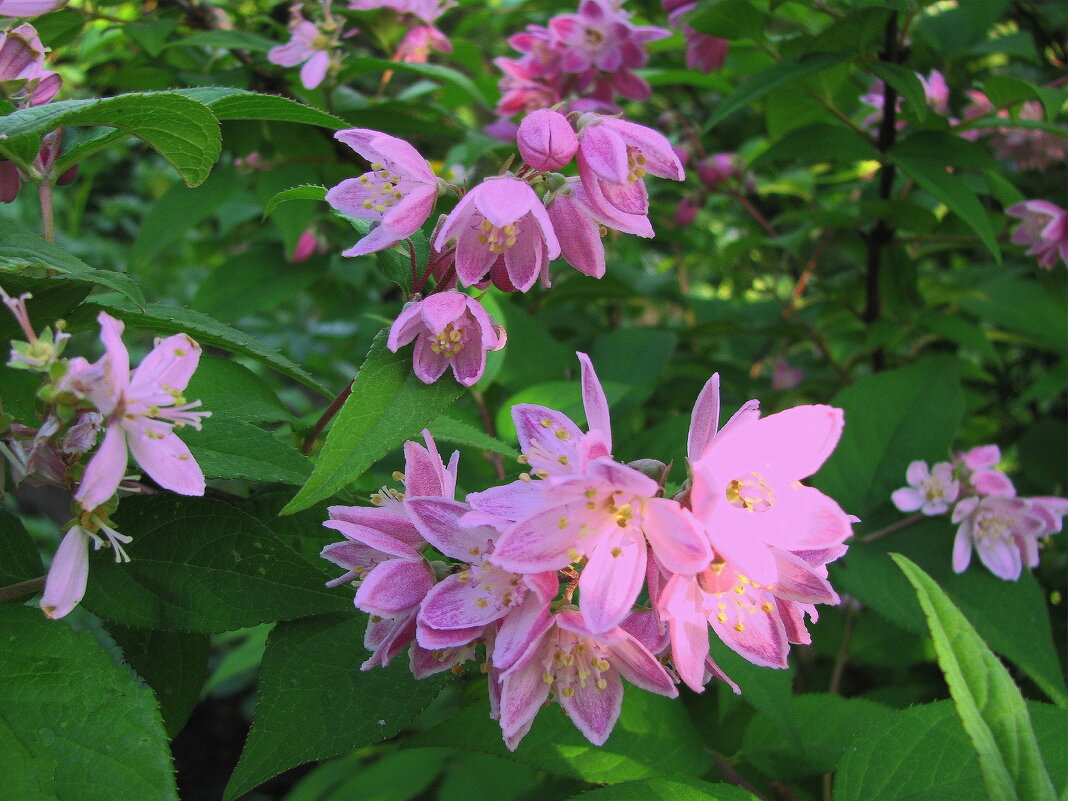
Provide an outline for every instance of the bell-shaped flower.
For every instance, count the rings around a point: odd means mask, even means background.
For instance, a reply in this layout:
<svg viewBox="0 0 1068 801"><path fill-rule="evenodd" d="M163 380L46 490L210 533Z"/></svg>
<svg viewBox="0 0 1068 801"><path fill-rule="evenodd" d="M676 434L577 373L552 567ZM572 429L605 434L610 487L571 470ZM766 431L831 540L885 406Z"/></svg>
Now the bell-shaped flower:
<svg viewBox="0 0 1068 801"><path fill-rule="evenodd" d="M291 40L285 44L274 47L268 53L268 59L271 63L287 67L303 64L300 73L300 79L306 89L314 89L322 83L330 66L330 49L333 45L331 37L321 32L314 23L302 19L291 28Z"/></svg>
<svg viewBox="0 0 1068 801"><path fill-rule="evenodd" d="M429 59L430 51L434 50L445 53L452 53L452 44L443 32L432 26L426 25L419 25L409 30L402 40L394 54L394 60L407 63L426 63Z"/></svg>
<svg viewBox="0 0 1068 801"><path fill-rule="evenodd" d="M960 490L960 482L954 480L953 467L949 462L940 462L929 468L924 461L914 461L907 466L906 479L909 486L894 491L891 496L892 501L900 512L913 512L920 510L923 515L932 516L946 513L952 503L956 501Z"/></svg>
<svg viewBox="0 0 1068 801"><path fill-rule="evenodd" d="M525 292L532 286L549 262L560 255L560 245L542 201L527 183L514 177L491 177L467 192L443 223L433 244L438 251L444 250L450 239L456 242L456 270L461 282L467 285L476 284L493 270L495 284L499 276L516 289Z"/></svg>
<svg viewBox="0 0 1068 801"><path fill-rule="evenodd" d="M55 11L65 6L68 0L0 0L0 16L27 18L34 17Z"/></svg>
<svg viewBox="0 0 1068 801"><path fill-rule="evenodd" d="M517 134L517 144L521 155L526 163L535 169L541 171L558 170L570 163L578 148L578 138L566 117L558 112L550 109L540 109L525 116L520 123Z"/></svg>
<svg viewBox="0 0 1068 801"><path fill-rule="evenodd" d="M464 386L472 386L481 378L486 362L486 352L503 348L506 338L504 330L493 321L477 300L458 291L451 290L435 294L407 306L393 323L387 341L387 347L393 352L415 340L413 369L417 377L426 384L434 383L450 366L457 381Z"/></svg>
<svg viewBox="0 0 1068 801"><path fill-rule="evenodd" d="M95 550L110 548L114 551L116 563L129 562L130 558L122 546L131 542L132 538L118 532L97 514L86 511L78 522L68 530L55 554L45 581L40 606L46 617L57 620L70 613L83 597L86 589L88 573L88 546L91 541Z"/></svg>
<svg viewBox="0 0 1068 801"><path fill-rule="evenodd" d="M971 497L959 501L953 511L952 521L959 524L953 547L953 570L958 573L963 572L969 564L973 547L986 567L1001 579L1013 581L1019 579L1026 555L1028 563L1037 560L1037 554L1030 558L1031 544L1046 528L1046 516L1034 510L1026 499L1001 496Z"/></svg>
<svg viewBox="0 0 1068 801"><path fill-rule="evenodd" d="M35 28L29 24L22 24L0 33L0 86L4 96L19 108L40 105L51 101L60 88L61 80L59 75L45 68L44 61L46 51Z"/></svg>
<svg viewBox="0 0 1068 801"><path fill-rule="evenodd" d="M553 616L546 629L500 677L499 716L503 735L509 750L514 750L530 728L539 710L549 700L556 700L585 737L596 745L602 745L608 738L619 716L624 693L621 677L639 688L672 698L677 697L678 691L666 669L635 637L619 626L600 633L591 632L578 612L564 611Z"/></svg>
<svg viewBox="0 0 1068 801"><path fill-rule="evenodd" d="M211 412L196 411L199 401L188 403L182 394L199 362L201 347L186 334L178 334L159 341L136 370L130 370L128 352L121 339L124 324L102 311L98 316L106 355L92 366L79 359L71 360L70 372L81 375L82 389L107 422L103 441L89 462L74 498L88 511L100 506L114 494L126 471L129 450L142 469L162 488L184 495L202 495L205 488L203 473L187 447L174 432L173 428L190 425L199 430L201 419Z"/></svg>
<svg viewBox="0 0 1068 801"><path fill-rule="evenodd" d="M326 201L344 215L377 223L377 227L341 255L358 256L384 250L417 231L431 214L438 193L438 182L428 163L408 142L374 130L356 128L336 132L335 138L346 144L371 163L371 170L356 178L347 179L327 191Z"/></svg>

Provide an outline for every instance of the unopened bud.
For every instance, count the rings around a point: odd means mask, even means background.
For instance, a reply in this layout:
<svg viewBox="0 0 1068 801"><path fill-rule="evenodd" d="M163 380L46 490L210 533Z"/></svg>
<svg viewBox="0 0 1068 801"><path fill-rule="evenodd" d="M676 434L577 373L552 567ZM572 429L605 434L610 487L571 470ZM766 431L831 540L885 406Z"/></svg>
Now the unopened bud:
<svg viewBox="0 0 1068 801"><path fill-rule="evenodd" d="M568 164L574 156L578 148L578 140L575 132L564 115L549 109L540 109L529 114L521 121L517 134L517 144L524 161L533 168L542 171L557 170Z"/></svg>

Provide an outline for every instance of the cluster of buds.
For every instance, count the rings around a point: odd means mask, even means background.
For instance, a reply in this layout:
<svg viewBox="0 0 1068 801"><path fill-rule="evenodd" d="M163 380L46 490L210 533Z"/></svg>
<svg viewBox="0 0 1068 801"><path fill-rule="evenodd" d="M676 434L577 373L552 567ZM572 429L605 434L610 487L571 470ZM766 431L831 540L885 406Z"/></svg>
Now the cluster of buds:
<svg viewBox="0 0 1068 801"><path fill-rule="evenodd" d="M509 44L523 54L520 58L498 58L494 62L504 74L500 84L502 96L496 110L501 119L566 102L575 110L596 110L609 113L619 112L614 100L618 96L637 101L645 100L652 92L649 84L632 71L648 63L646 44L670 36L670 31L658 27L633 25L630 13L623 10L621 0L583 0L577 13L553 16L547 26L529 25L526 30L509 38ZM508 133L508 124L496 126L490 131Z"/></svg>
<svg viewBox="0 0 1068 801"><path fill-rule="evenodd" d="M738 654L758 665L785 669L790 644L810 642L804 618L817 619L816 604L840 601L827 580L827 564L844 554L853 521L833 500L799 482L818 470L837 444L843 425L842 411L828 406L800 406L761 419L757 401L749 401L720 430L718 375L710 379L696 402L688 438L689 476L675 495L665 493L668 467L652 459L624 465L612 458L612 434L606 397L588 357L579 353L587 432L557 410L522 403L512 409L527 472L514 482L455 499L458 454L445 465L427 431L424 446L406 443L402 491L385 489L373 498L378 507L331 506L326 524L346 538L325 548L321 555L346 571L330 584L355 583L355 606L371 615L364 642L371 654L362 669L383 665L408 648L413 675L420 678L477 660L488 675L492 716L500 721L504 742L514 751L544 703L556 700L590 742L604 744L619 716L624 679L645 690L674 698L680 681L698 693L713 676L737 688L709 656L709 628Z"/></svg>
<svg viewBox="0 0 1068 801"><path fill-rule="evenodd" d="M901 512L917 512L925 516L938 516L950 513L952 522L959 525L954 543L953 570L962 573L970 564L973 546L983 564L993 573L1003 579L1015 581L1020 577L1023 567L1033 568L1038 565L1040 548L1045 538L1061 530L1063 516L1068 513L1068 499L1053 497L1020 498L1008 476L995 468L1002 458L997 445L984 445L952 456L951 460L928 466L924 461L913 461L907 468L906 479L909 486L896 490L890 499Z"/></svg>
<svg viewBox="0 0 1068 801"><path fill-rule="evenodd" d="M645 174L682 181L683 168L666 137L649 128L594 112L566 116L545 108L525 117L516 137L524 163L514 172L503 171L468 190L446 184L409 142L369 129L348 129L334 135L370 162L371 170L329 189L325 199L344 216L371 221L376 226L342 255L357 256L383 250L414 234L431 215L438 196L452 190L461 198L453 210L439 219L431 240L431 252L422 277L416 276L413 254L413 301L393 325L388 344L395 350L416 338L416 373L423 381L434 381L450 363L458 380L468 387L480 378L486 350L503 345L503 336L475 300L457 292L457 284L482 289L492 285L506 292L527 292L537 282L549 287L549 262L561 256L579 271L598 278L605 274L604 236L608 229L652 237ZM569 177L557 171L574 161L579 175ZM430 276L435 282L430 297L421 298Z"/></svg>
<svg viewBox="0 0 1068 801"><path fill-rule="evenodd" d="M75 607L84 594L88 572L88 545L113 548L117 561L130 561L122 546L131 540L111 527L109 520L118 504L118 491L138 492L146 489L126 474L130 454L158 486L183 495L202 495L206 486L201 469L174 429L187 425L198 429L209 412L197 409L201 402L188 402L182 394L198 364L201 348L188 336L180 333L158 341L136 370L130 368L128 352L121 339L123 324L102 311L98 317L105 353L94 363L80 357L60 358L68 336L60 325L37 334L32 328L26 306L28 294L13 299L0 289L0 296L19 322L27 341L13 341L8 366L39 373L44 381L37 394L45 406L41 424L35 429L9 421L0 432L0 453L10 466L13 482L58 486L73 492L74 516L49 571L40 605L49 618L63 617ZM96 442L100 431L104 435L97 448Z"/></svg>

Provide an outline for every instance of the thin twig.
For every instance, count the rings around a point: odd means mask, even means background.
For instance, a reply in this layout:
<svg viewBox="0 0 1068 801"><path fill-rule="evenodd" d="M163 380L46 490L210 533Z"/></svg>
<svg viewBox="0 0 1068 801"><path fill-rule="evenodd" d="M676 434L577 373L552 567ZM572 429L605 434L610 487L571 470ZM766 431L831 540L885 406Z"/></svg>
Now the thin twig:
<svg viewBox="0 0 1068 801"><path fill-rule="evenodd" d="M748 780L735 770L735 769L725 757L718 753L713 751L709 751L714 759L715 766L718 772L730 783L743 788L762 801L770 801L767 797L758 791Z"/></svg>
<svg viewBox="0 0 1068 801"><path fill-rule="evenodd" d="M486 407L482 393L472 389L471 394L477 404L483 424L487 434L495 439L497 438L495 427ZM494 467L498 480L504 480L506 476L506 472L504 467L502 455L494 453L488 453L487 457Z"/></svg>
<svg viewBox="0 0 1068 801"><path fill-rule="evenodd" d="M45 583L46 576L41 576L36 578L20 582L6 586L0 588L0 601L4 601L11 600L34 594L41 590Z"/></svg>
<svg viewBox="0 0 1068 801"><path fill-rule="evenodd" d="M351 394L355 377L334 399L321 416L317 422L312 432L305 440L302 446L302 452L306 455L310 453L316 441L323 430L332 418L340 409Z"/></svg>
<svg viewBox="0 0 1068 801"><path fill-rule="evenodd" d="M829 685L828 692L834 694L838 694L848 655L849 647L858 608L852 603L848 603L844 615L844 628L842 638Z"/></svg>
<svg viewBox="0 0 1068 801"><path fill-rule="evenodd" d="M859 543L869 543L907 527L923 519L924 515L921 513L915 513L885 528L868 535L861 537L854 537L853 541Z"/></svg>

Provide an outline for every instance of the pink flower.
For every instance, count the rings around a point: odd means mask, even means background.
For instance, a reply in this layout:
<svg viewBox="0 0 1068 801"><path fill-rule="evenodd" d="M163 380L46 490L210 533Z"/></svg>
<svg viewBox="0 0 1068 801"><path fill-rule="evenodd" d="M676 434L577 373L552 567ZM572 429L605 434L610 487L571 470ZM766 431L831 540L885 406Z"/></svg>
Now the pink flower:
<svg viewBox="0 0 1068 801"><path fill-rule="evenodd" d="M371 162L371 170L357 178L347 179L328 191L326 199L329 204L345 215L378 223L377 227L341 255L346 256L360 256L385 249L416 232L432 212L439 185L428 163L408 142L374 130L357 128L336 132L335 138L351 147L361 156Z"/></svg>
<svg viewBox="0 0 1068 801"><path fill-rule="evenodd" d="M644 66L649 59L644 46L647 42L665 38L671 34L668 30L651 26L633 26L619 6L605 0L583 0L577 14L559 15L550 20L549 27L559 44L562 52L561 68L566 72L581 73L593 68L610 73L625 68L632 69Z"/></svg>
<svg viewBox="0 0 1068 801"><path fill-rule="evenodd" d="M1026 255L1037 256L1038 265L1050 271L1058 258L1068 265L1068 211L1052 203L1042 200L1027 200L1013 205L1006 209L1007 214L1019 218L1021 222L1012 233L1011 240L1014 244L1030 246Z"/></svg>
<svg viewBox="0 0 1068 801"><path fill-rule="evenodd" d="M51 619L58 619L68 615L84 596L88 574L88 545L92 540L95 551L108 546L114 550L116 563L129 562L130 558L122 546L132 541L131 537L120 534L95 514L87 513L82 516L82 522L72 526L62 540L48 572L40 604L45 616ZM107 541L100 536L102 532Z"/></svg>
<svg viewBox="0 0 1068 801"><path fill-rule="evenodd" d="M59 90L61 83L60 75L44 68L45 49L33 25L22 24L0 34L0 81L3 85L3 94L19 108L40 105L51 101Z"/></svg>
<svg viewBox="0 0 1068 801"><path fill-rule="evenodd" d="M674 180L684 180L684 171L668 140L661 134L649 128L619 119L586 113L580 120L580 143L578 153L579 170L583 185L591 198L603 198L606 204L626 214L646 214L648 210L648 196L642 179L647 173Z"/></svg>
<svg viewBox="0 0 1068 801"><path fill-rule="evenodd" d="M291 39L286 44L274 47L268 53L268 60L272 63L287 67L303 64L300 74L301 81L306 89L314 89L323 82L330 64L330 49L332 45L331 38L321 32L312 22L301 19L291 29Z"/></svg>
<svg viewBox="0 0 1068 801"><path fill-rule="evenodd" d="M442 2L442 0L350 0L348 7L353 10L369 10L381 8L388 8L400 14L410 14L418 18L431 27L443 13L458 4L449 0Z"/></svg>
<svg viewBox="0 0 1068 801"><path fill-rule="evenodd" d="M696 218L703 205L700 197L684 197L678 203L676 207L674 220L677 227L686 227L692 224Z"/></svg>
<svg viewBox="0 0 1068 801"><path fill-rule="evenodd" d="M130 371L128 352L121 339L123 323L102 312L97 317L106 354L93 366L78 358L72 360L68 370L77 378L70 380L106 419L105 436L99 448L87 465L82 482L74 496L83 508L91 511L105 502L114 494L126 471L129 449L140 466L163 488L185 495L203 495L205 486L203 473L186 446L172 430L187 424L199 429L201 417L210 416L209 412L193 411L201 402L187 403L182 394L200 359L200 345L183 333L159 340L137 369Z"/></svg>
<svg viewBox="0 0 1068 801"><path fill-rule="evenodd" d="M433 244L438 251L443 250L450 240L456 240L456 273L465 286L479 283L489 272L494 283L507 290L527 291L547 267L549 262L560 254L560 246L547 213L541 200L527 183L512 177L488 178L466 194L445 220Z"/></svg>
<svg viewBox="0 0 1068 801"><path fill-rule="evenodd" d="M520 153L526 163L536 170L543 171L557 170L567 165L575 155L578 147L578 139L566 117L558 112L548 109L540 109L524 117L519 126L517 133L517 142Z"/></svg>
<svg viewBox="0 0 1068 801"><path fill-rule="evenodd" d="M908 512L921 511L923 515L932 516L946 513L953 502L957 500L960 490L960 482L954 480L953 467L949 462L938 463L929 469L924 461L913 461L908 467L906 474L907 481L910 486L896 490L890 498L899 511Z"/></svg>
<svg viewBox="0 0 1068 801"><path fill-rule="evenodd" d="M57 10L65 5L68 0L0 0L0 16L25 18L34 17Z"/></svg>
<svg viewBox="0 0 1068 801"><path fill-rule="evenodd" d="M964 453L953 454L954 467L961 486L960 498L974 495L987 496L992 495L1015 496L1016 490L1012 482L1004 472L994 469L1001 459L1000 450L997 445L977 446Z"/></svg>
<svg viewBox="0 0 1068 801"><path fill-rule="evenodd" d="M553 616L541 635L531 644L514 665L501 674L499 709L500 722L505 741L510 750L514 750L529 730L539 710L550 698L560 704L580 732L595 745L602 745L608 738L619 716L623 697L622 676L637 687L669 697L676 697L678 693L673 681L665 669L637 638L618 626L600 633L591 632L577 612L563 611Z"/></svg>
<svg viewBox="0 0 1068 801"><path fill-rule="evenodd" d="M726 61L730 44L729 40L699 32L688 26L682 26L686 44L686 64L689 69L699 70L704 73L716 72L722 69Z"/></svg>
<svg viewBox="0 0 1068 801"><path fill-rule="evenodd" d="M803 371L795 368L791 368L786 359L781 358L776 361L773 371L771 383L774 390L788 390L793 388L800 384L804 377Z"/></svg>
<svg viewBox="0 0 1068 801"><path fill-rule="evenodd" d="M323 253L326 249L325 243L320 240L313 229L306 229L301 234L294 248L294 251L290 260L293 263L303 263L316 253Z"/></svg>
<svg viewBox="0 0 1068 801"><path fill-rule="evenodd" d="M452 44L443 32L434 27L427 25L422 25L411 28L402 40L394 55L394 60L409 63L424 63L428 61L431 49L444 53L452 53Z"/></svg>
<svg viewBox="0 0 1068 801"><path fill-rule="evenodd" d="M477 382L485 369L486 352L501 349L505 343L504 330L496 325L477 300L455 290L435 294L407 306L392 325L387 342L389 349L394 352L411 341L416 340L413 367L416 376L426 384L434 383L450 366L457 381L464 386L471 386Z"/></svg>
<svg viewBox="0 0 1068 801"><path fill-rule="evenodd" d="M1014 581L1019 578L1026 555L1029 568L1037 563L1037 545L1034 540L1046 529L1047 517L1040 511L1036 512L1028 501L1020 498L1000 496L977 497L973 496L960 501L954 509L952 521L960 524L954 541L953 556L953 570L958 573L963 572L970 562L973 545L985 567L1002 579Z"/></svg>
<svg viewBox="0 0 1068 801"><path fill-rule="evenodd" d="M935 68L925 77L917 73L917 77L923 86L928 105L939 114L945 115L948 109L949 101L949 88L942 73Z"/></svg>
<svg viewBox="0 0 1068 801"><path fill-rule="evenodd" d="M728 152L715 154L701 161L697 166L698 176L704 186L710 189L715 189L721 184L739 175L738 157L736 153Z"/></svg>

